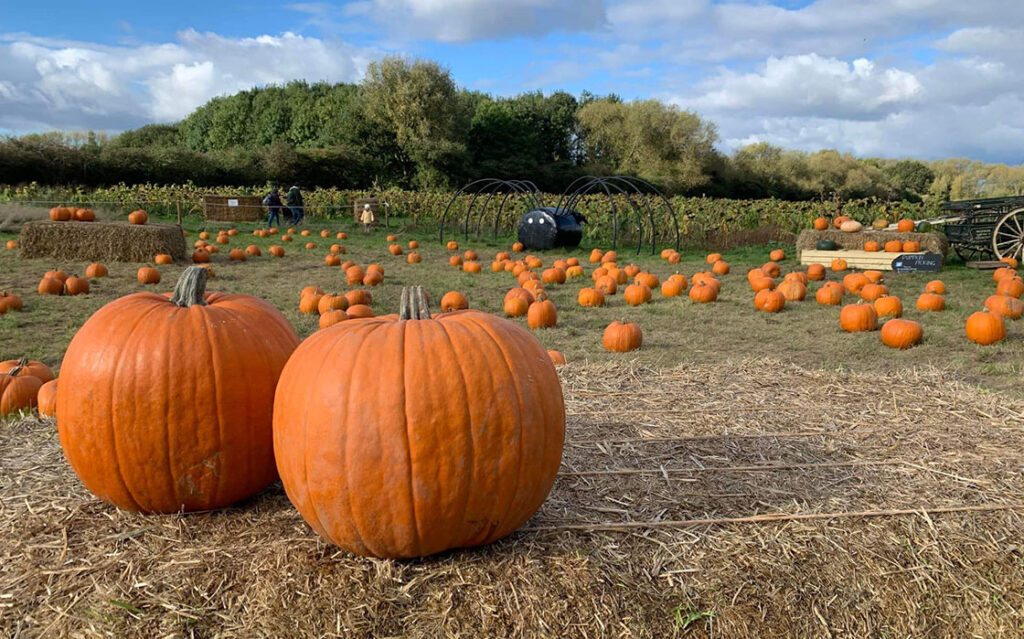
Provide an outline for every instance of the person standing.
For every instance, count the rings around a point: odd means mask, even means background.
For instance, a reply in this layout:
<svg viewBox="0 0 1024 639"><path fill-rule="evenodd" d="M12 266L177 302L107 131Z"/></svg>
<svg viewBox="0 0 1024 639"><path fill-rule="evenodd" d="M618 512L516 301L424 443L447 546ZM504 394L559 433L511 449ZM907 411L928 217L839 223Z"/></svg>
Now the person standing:
<svg viewBox="0 0 1024 639"><path fill-rule="evenodd" d="M275 187L271 191L263 200L263 204L268 207L268 211L267 224L268 228L280 224L280 210L283 205L279 193L279 189Z"/></svg>
<svg viewBox="0 0 1024 639"><path fill-rule="evenodd" d="M364 228L364 234L369 234L375 218L370 203L365 203L361 215L360 220Z"/></svg>
<svg viewBox="0 0 1024 639"><path fill-rule="evenodd" d="M291 225L298 225L304 217L303 204L303 199L298 185L293 185L287 192L285 202L291 213Z"/></svg>

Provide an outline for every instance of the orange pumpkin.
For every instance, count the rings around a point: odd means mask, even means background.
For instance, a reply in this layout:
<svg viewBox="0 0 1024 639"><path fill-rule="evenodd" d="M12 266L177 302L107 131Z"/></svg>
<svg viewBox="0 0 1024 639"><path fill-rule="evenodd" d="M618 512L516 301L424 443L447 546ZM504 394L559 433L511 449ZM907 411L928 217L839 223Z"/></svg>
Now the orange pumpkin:
<svg viewBox="0 0 1024 639"><path fill-rule="evenodd" d="M277 245L273 245L268 248L271 255L275 257L281 258L285 256L285 252L282 246Z"/></svg>
<svg viewBox="0 0 1024 639"><path fill-rule="evenodd" d="M786 299L782 292L774 290L765 289L758 292L755 296L755 308L762 311L774 313L782 311L785 307Z"/></svg>
<svg viewBox="0 0 1024 639"><path fill-rule="evenodd" d="M554 366L563 366L567 364L564 354L556 350L548 350L547 352Z"/></svg>
<svg viewBox="0 0 1024 639"><path fill-rule="evenodd" d="M720 260L714 263L712 267L712 271L716 274L721 275L725 275L729 273L731 269L730 265L726 261Z"/></svg>
<svg viewBox="0 0 1024 639"><path fill-rule="evenodd" d="M538 299L529 306L527 317L527 324L531 329L546 328L554 327L557 323L557 312L555 306L550 300L544 299Z"/></svg>
<svg viewBox="0 0 1024 639"><path fill-rule="evenodd" d="M460 292L456 291L450 291L443 296L440 303L441 310L446 313L456 311L468 309L469 305L467 298Z"/></svg>
<svg viewBox="0 0 1024 639"><path fill-rule="evenodd" d="M613 321L606 328L603 334L602 341L602 345L606 350L614 352L628 352L639 349L642 345L642 331L636 323L629 322Z"/></svg>
<svg viewBox="0 0 1024 639"><path fill-rule="evenodd" d="M907 253L911 253L920 252L921 248L919 241L907 241L903 243L902 251Z"/></svg>
<svg viewBox="0 0 1024 639"><path fill-rule="evenodd" d="M605 302L604 294L599 290L595 288L582 288L578 294L578 302L580 306L587 307L595 307L604 306Z"/></svg>
<svg viewBox="0 0 1024 639"><path fill-rule="evenodd" d="M916 304L916 309L924 311L931 311L935 312L944 310L945 307L944 296L932 293L924 293L918 297Z"/></svg>
<svg viewBox="0 0 1024 639"><path fill-rule="evenodd" d="M1020 318L1024 312L1024 303L1019 299L1004 295L997 295L987 297L984 305L985 309L998 314L1006 318L1015 320Z"/></svg>
<svg viewBox="0 0 1024 639"><path fill-rule="evenodd" d="M884 251L891 253L899 253L903 251L903 243L898 240L887 241L884 245Z"/></svg>
<svg viewBox="0 0 1024 639"><path fill-rule="evenodd" d="M999 281L996 288L996 293L1000 295L1006 295L1018 299L1024 296L1024 282L1021 278L1013 277L1007 277Z"/></svg>
<svg viewBox="0 0 1024 639"><path fill-rule="evenodd" d="M184 271L171 297L152 293L135 293L109 303L92 316L74 336L64 356L57 396L57 425L65 457L88 489L100 498L128 511L167 513L219 508L258 493L276 480L272 440L271 410L279 373L300 340L281 312L262 300L244 295L205 293L206 269L192 266Z"/></svg>
<svg viewBox="0 0 1024 639"><path fill-rule="evenodd" d="M257 257L262 255L260 248L256 245L250 245L246 247L245 252L248 256Z"/></svg>
<svg viewBox="0 0 1024 639"><path fill-rule="evenodd" d="M51 277L43 277L40 282L37 288L37 292L41 295L61 295L64 291L64 283L59 279Z"/></svg>
<svg viewBox="0 0 1024 639"><path fill-rule="evenodd" d="M23 308L23 302L20 297L7 291L0 291L0 314L6 313L8 311L21 311Z"/></svg>
<svg viewBox="0 0 1024 639"><path fill-rule="evenodd" d="M783 261L786 257L786 252L782 249L775 249L770 252L769 256L771 261L776 262Z"/></svg>
<svg viewBox="0 0 1024 639"><path fill-rule="evenodd" d="M910 348L920 343L923 336L923 330L920 324L914 321L901 319L890 319L883 324L880 334L882 342L889 347L902 350Z"/></svg>
<svg viewBox="0 0 1024 639"><path fill-rule="evenodd" d="M816 291L815 298L818 304L829 306L833 306L840 305L842 302L844 291L843 287L831 281L829 285L823 286Z"/></svg>
<svg viewBox="0 0 1024 639"><path fill-rule="evenodd" d="M57 380L51 380L42 384L38 390L36 400L40 417L54 417L56 413L56 404L57 384Z"/></svg>
<svg viewBox="0 0 1024 639"><path fill-rule="evenodd" d="M407 256L407 263L411 264L420 263L422 260L421 256L418 252L412 251Z"/></svg>
<svg viewBox="0 0 1024 639"><path fill-rule="evenodd" d="M996 313L984 311L974 313L968 317L965 327L967 339L980 345L990 345L1001 341L1006 338L1005 324L1002 316Z"/></svg>
<svg viewBox="0 0 1024 639"><path fill-rule="evenodd" d="M888 317L901 317L903 311L902 302L899 297L885 295L874 300L873 305L879 318Z"/></svg>
<svg viewBox="0 0 1024 639"><path fill-rule="evenodd" d="M141 267L137 273L137 280L143 284L155 284L160 282L161 278L161 274L157 269L150 267Z"/></svg>
<svg viewBox="0 0 1024 639"><path fill-rule="evenodd" d="M904 218L898 221L897 226L897 231L902 232L913 232L915 229L915 223L913 220Z"/></svg>
<svg viewBox="0 0 1024 639"><path fill-rule="evenodd" d="M946 293L946 287L943 281L939 280L933 280L928 282L925 286L924 292L929 293L933 293L943 295Z"/></svg>
<svg viewBox="0 0 1024 639"><path fill-rule="evenodd" d="M52 369L42 362L21 357L23 358L0 362L0 374L7 374L11 372L15 369L19 369L18 374L38 378L42 383L46 383L55 379Z"/></svg>
<svg viewBox="0 0 1024 639"><path fill-rule="evenodd" d="M710 303L717 300L718 292L717 288L702 281L695 281L693 286L690 287L688 295L691 300L697 303Z"/></svg>
<svg viewBox="0 0 1024 639"><path fill-rule="evenodd" d="M328 541L356 554L395 558L425 556L452 548L483 545L510 534L534 514L552 487L561 462L565 417L560 384L550 357L534 337L511 321L473 310L431 318L424 302L404 303L401 315L345 322L345 329L318 331L304 341L283 371L274 407L274 438L278 469L288 497L311 526Z"/></svg>
<svg viewBox="0 0 1024 639"><path fill-rule="evenodd" d="M108 270L106 266L100 263L93 263L88 266L85 271L85 276L92 279L104 277L108 275Z"/></svg>
<svg viewBox="0 0 1024 639"><path fill-rule="evenodd" d="M815 263L809 265L807 271L807 276L809 280L817 281L824 280L826 276L826 271L824 265Z"/></svg>
<svg viewBox="0 0 1024 639"><path fill-rule="evenodd" d="M880 244L876 241L866 241L863 246L863 250L869 252L880 252L881 248Z"/></svg>
<svg viewBox="0 0 1024 639"><path fill-rule="evenodd" d="M677 279L670 278L661 284L661 294L665 297L676 297L682 294L684 287L682 283Z"/></svg>
<svg viewBox="0 0 1024 639"><path fill-rule="evenodd" d="M876 270L867 270L862 273L867 279L871 283L880 283L884 278L884 273L880 271Z"/></svg>
<svg viewBox="0 0 1024 639"><path fill-rule="evenodd" d="M831 261L831 270L834 272L841 272L847 270L848 266L846 259L838 258Z"/></svg>
<svg viewBox="0 0 1024 639"><path fill-rule="evenodd" d="M840 326L844 331L851 332L872 331L877 329L877 314L872 304L852 304L843 307L840 313Z"/></svg>
<svg viewBox="0 0 1024 639"><path fill-rule="evenodd" d="M22 366L17 365L0 375L0 417L19 411L30 409L36 405L38 392L43 383L40 378L24 373Z"/></svg>
<svg viewBox="0 0 1024 639"><path fill-rule="evenodd" d="M624 300L631 306L638 306L645 303L651 299L651 289L644 284L637 282L626 287L623 296Z"/></svg>
<svg viewBox="0 0 1024 639"><path fill-rule="evenodd" d="M823 217L817 217L813 222L813 228L816 230L822 231L829 228L829 220Z"/></svg>
<svg viewBox="0 0 1024 639"><path fill-rule="evenodd" d="M806 285L798 280L794 279L785 281L776 288L784 297L786 301L801 301L805 299L807 292Z"/></svg>
<svg viewBox="0 0 1024 639"><path fill-rule="evenodd" d="M137 225L146 224L148 220L148 215L145 211L140 209L141 210L136 210L129 213L128 218L130 224Z"/></svg>
<svg viewBox="0 0 1024 639"><path fill-rule="evenodd" d="M65 294L75 296L73 295L85 294L89 293L90 289L89 281L87 279L74 276L70 276L64 283L65 290Z"/></svg>
<svg viewBox="0 0 1024 639"><path fill-rule="evenodd" d="M834 228L839 229L844 222L851 221L851 218L847 216L839 216L833 219L833 224Z"/></svg>

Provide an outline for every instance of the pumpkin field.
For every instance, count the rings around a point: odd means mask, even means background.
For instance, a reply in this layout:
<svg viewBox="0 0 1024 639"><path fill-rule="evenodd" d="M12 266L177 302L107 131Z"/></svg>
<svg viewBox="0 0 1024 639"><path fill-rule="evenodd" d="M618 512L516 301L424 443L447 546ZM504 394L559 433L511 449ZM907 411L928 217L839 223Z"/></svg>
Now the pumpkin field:
<svg viewBox="0 0 1024 639"><path fill-rule="evenodd" d="M4 364L0 434L0 636L345 636L472 637L1023 636L1024 627L1024 329L1016 264L993 271L969 269L953 257L939 273L900 273L799 264L794 243L636 252L622 245L530 252L514 239L439 238L430 221L412 220L367 234L349 220L308 218L297 230L185 216L186 259L161 254L146 263L22 257L18 234L0 233L0 359ZM423 449L435 453L463 446L479 464L470 487L443 457L431 488L388 468L361 467L344 478L351 518L402 500L407 492L425 502L457 495L466 511L485 513L473 535L435 524L433 535L416 516L388 531L378 518L353 537L323 495L330 461L352 453L308 433L329 432L331 411L343 403L350 433L377 422L479 423L522 431L514 469L501 451L454 434ZM162 453L124 450L89 427L101 415L118 414L128 393L161 424L185 413L227 424L218 436L245 451L235 478L190 468L188 482L217 482L217 499L184 503L130 487L156 477ZM198 341L177 314L191 309L239 323L232 339ZM35 361L53 370L60 393L20 388ZM275 451L258 450L246 428L273 416ZM94 383L117 344L133 345L103 386ZM132 212L132 225L172 224L173 216ZM407 441L399 467L433 463ZM257 459L275 454L282 482L259 472ZM512 389L519 405L506 410L487 403ZM123 458L135 454L151 462L125 470ZM101 466L120 457L119 475ZM368 319L401 313L394 324ZM405 414L388 404L400 395Z"/></svg>

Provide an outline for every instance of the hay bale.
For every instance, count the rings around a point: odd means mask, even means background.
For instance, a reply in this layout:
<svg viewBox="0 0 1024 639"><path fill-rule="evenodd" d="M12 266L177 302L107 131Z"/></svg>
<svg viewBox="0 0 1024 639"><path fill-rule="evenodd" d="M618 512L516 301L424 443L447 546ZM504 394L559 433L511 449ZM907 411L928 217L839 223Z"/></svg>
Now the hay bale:
<svg viewBox="0 0 1024 639"><path fill-rule="evenodd" d="M235 222L248 221L255 221L263 219L266 210L262 203L262 197L256 196L233 196L203 195L203 202L204 216L206 220Z"/></svg>
<svg viewBox="0 0 1024 639"><path fill-rule="evenodd" d="M822 231L807 229L801 232L797 240L796 247L799 253L805 250L814 250L818 241L823 240L833 240L843 249L862 250L865 242L873 240L883 245L887 241L898 240L902 242L913 241L919 242L924 251L938 253L944 256L948 253L949 245L944 235L932 232L927 233L865 230L855 233L848 233L835 229L829 229Z"/></svg>
<svg viewBox="0 0 1024 639"><path fill-rule="evenodd" d="M132 225L125 222L55 222L47 220L25 223L20 234L21 256L27 258L54 258L66 260L132 262L150 262L157 253L169 254L177 261L184 261L187 256L186 247L181 227L177 225L163 224Z"/></svg>

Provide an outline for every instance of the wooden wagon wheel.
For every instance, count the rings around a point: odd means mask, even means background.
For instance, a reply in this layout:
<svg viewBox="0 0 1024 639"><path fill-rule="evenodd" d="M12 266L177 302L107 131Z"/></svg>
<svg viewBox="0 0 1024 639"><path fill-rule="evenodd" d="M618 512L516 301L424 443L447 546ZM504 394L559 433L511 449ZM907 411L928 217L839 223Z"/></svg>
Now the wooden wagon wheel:
<svg viewBox="0 0 1024 639"><path fill-rule="evenodd" d="M1008 213L997 222L993 231L992 246L997 258L1011 257L1021 261L1024 250L1024 208L1019 208Z"/></svg>
<svg viewBox="0 0 1024 639"><path fill-rule="evenodd" d="M981 249L974 245L960 244L954 244L953 248L958 257L965 263L982 260L991 256L988 249Z"/></svg>

